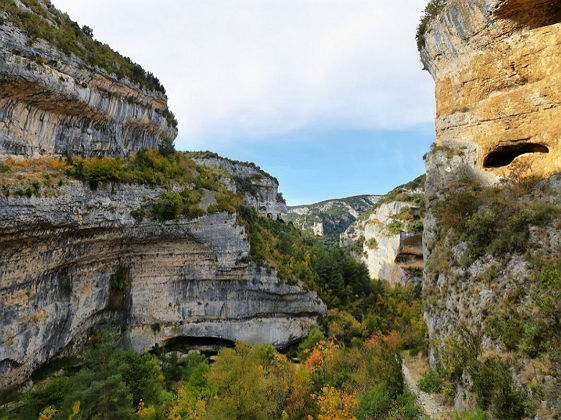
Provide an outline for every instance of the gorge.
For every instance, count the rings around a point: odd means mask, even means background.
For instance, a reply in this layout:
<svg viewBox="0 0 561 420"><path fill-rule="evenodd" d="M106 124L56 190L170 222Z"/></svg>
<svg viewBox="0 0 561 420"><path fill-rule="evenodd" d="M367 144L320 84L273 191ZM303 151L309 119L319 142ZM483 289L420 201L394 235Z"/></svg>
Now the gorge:
<svg viewBox="0 0 561 420"><path fill-rule="evenodd" d="M93 38L92 29L78 25L47 0L0 0L0 419L133 418L166 419L419 419L426 415L446 419L552 419L561 417L561 162L560 157L561 5L555 0L431 0L416 36L422 63L436 83L436 140L424 159L427 173L387 193L333 199L310 205L288 206L279 190L279 181L254 163L235 161L212 152L176 151L173 145L179 129L162 84L153 74ZM438 406L429 413L412 379Z"/></svg>

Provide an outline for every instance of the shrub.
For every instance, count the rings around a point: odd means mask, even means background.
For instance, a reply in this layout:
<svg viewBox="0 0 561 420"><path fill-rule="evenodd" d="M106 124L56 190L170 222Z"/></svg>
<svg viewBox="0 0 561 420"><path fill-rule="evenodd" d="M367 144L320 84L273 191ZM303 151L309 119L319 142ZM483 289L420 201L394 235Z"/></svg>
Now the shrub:
<svg viewBox="0 0 561 420"><path fill-rule="evenodd" d="M528 247L530 226L544 226L559 215L559 208L551 204L533 200L530 196L520 200L518 196L520 185L506 185L502 188L497 187L484 189L480 188L469 190L462 190L451 195L440 206L438 213L443 227L452 233L456 242L465 241L470 243L467 264L486 254L491 254L497 257L503 257L508 254L517 253L524 253Z"/></svg>
<svg viewBox="0 0 561 420"><path fill-rule="evenodd" d="M386 418L386 414L392 404L392 400L386 388L385 384L381 383L375 387L360 399L359 406L356 414L358 419L382 419Z"/></svg>
<svg viewBox="0 0 561 420"><path fill-rule="evenodd" d="M373 237L367 241L365 243L368 248L374 250L378 249L378 244L375 238Z"/></svg>
<svg viewBox="0 0 561 420"><path fill-rule="evenodd" d="M392 235L396 235L400 233L404 230L404 225L402 221L398 220L392 220L387 226L387 228L388 232Z"/></svg>
<svg viewBox="0 0 561 420"><path fill-rule="evenodd" d="M116 290L121 291L128 287L132 286L132 277L130 276L130 272L128 268L124 267L119 267L116 273L111 276L110 281L111 287Z"/></svg>
<svg viewBox="0 0 561 420"><path fill-rule="evenodd" d="M317 327L313 327L307 337L299 344L298 349L298 354L301 361L305 360L308 356L311 350L321 341L325 339L324 334Z"/></svg>
<svg viewBox="0 0 561 420"><path fill-rule="evenodd" d="M488 418L487 414L481 409L477 408L473 410L464 411L460 413L454 413L452 417L452 420L487 420Z"/></svg>
<svg viewBox="0 0 561 420"><path fill-rule="evenodd" d="M432 393L439 392L442 388L443 382L440 376L436 371L431 369L424 373L423 374L417 385L421 390L425 392Z"/></svg>
<svg viewBox="0 0 561 420"><path fill-rule="evenodd" d="M524 391L516 389L512 377L505 364L501 361L497 359L491 359L484 362L475 361L469 364L468 371L473 381L472 390L477 394L478 400L478 404L484 409L490 408L493 414L498 418L508 420L520 419L532 414L527 404L527 396Z"/></svg>
<svg viewBox="0 0 561 420"><path fill-rule="evenodd" d="M416 234L419 234L423 232L424 228L422 219L412 220L408 225L408 230Z"/></svg>

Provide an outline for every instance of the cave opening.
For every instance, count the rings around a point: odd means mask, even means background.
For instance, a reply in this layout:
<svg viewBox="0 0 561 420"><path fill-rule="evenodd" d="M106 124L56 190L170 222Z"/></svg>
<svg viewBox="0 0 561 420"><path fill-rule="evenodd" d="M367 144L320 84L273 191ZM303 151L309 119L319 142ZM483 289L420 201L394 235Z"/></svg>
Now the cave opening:
<svg viewBox="0 0 561 420"><path fill-rule="evenodd" d="M502 146L491 152L485 157L483 164L484 168L497 168L507 166L511 164L515 158L524 154L537 153L549 153L549 149L544 145L533 143L520 143L522 144L517 144Z"/></svg>
<svg viewBox="0 0 561 420"><path fill-rule="evenodd" d="M217 354L219 350L225 347L233 348L235 346L235 342L230 340L213 337L178 336L170 339L163 343L161 347L165 353L173 351L183 353L187 353L191 351L197 351L208 356Z"/></svg>
<svg viewBox="0 0 561 420"><path fill-rule="evenodd" d="M510 20L526 26L532 29L553 25L561 22L561 3L557 0L539 0L535 1L521 0L507 0L502 3L496 13L499 18Z"/></svg>

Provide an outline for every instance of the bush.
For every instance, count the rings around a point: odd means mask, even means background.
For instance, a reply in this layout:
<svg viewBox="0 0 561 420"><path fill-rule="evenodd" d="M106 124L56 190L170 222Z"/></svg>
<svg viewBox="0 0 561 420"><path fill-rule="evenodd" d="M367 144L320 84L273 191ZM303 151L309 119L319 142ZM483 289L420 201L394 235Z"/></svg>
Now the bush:
<svg viewBox="0 0 561 420"><path fill-rule="evenodd" d="M443 382L440 376L436 371L431 369L424 373L423 374L417 385L422 391L430 393L434 393L439 392L442 388Z"/></svg>
<svg viewBox="0 0 561 420"><path fill-rule="evenodd" d="M452 420L487 420L488 418L487 414L482 410L479 408L477 408L473 410L464 411L460 413L454 413L452 417Z"/></svg>
<svg viewBox="0 0 561 420"><path fill-rule="evenodd" d="M308 356L311 350L316 347L319 342L325 339L324 334L317 327L313 327L307 337L299 344L298 349L298 354L301 361L304 361Z"/></svg>
<svg viewBox="0 0 561 420"><path fill-rule="evenodd" d="M510 185L503 188L494 188L463 190L451 195L440 207L438 212L443 228L453 233L456 242L465 241L469 243L469 263L483 255L490 254L496 257L503 257L508 254L517 253L524 253L528 248L530 226L544 226L559 215L559 208L549 203L540 202L527 197L523 200L519 199L519 185Z"/></svg>
<svg viewBox="0 0 561 420"><path fill-rule="evenodd" d="M121 291L128 287L132 286L132 277L130 276L130 272L128 268L124 267L119 267L116 273L111 276L110 281L111 287L116 290Z"/></svg>
<svg viewBox="0 0 561 420"><path fill-rule="evenodd" d="M374 250L378 249L378 244L375 238L374 237L366 241L366 246L370 249Z"/></svg>
<svg viewBox="0 0 561 420"><path fill-rule="evenodd" d="M382 383L375 387L361 398L359 403L359 407L357 411L357 419L382 419L386 418L385 414L390 408L392 404L392 400L384 383Z"/></svg>
<svg viewBox="0 0 561 420"><path fill-rule="evenodd" d="M501 361L497 359L491 359L484 362L474 361L469 365L468 370L473 382L472 389L477 395L478 399L478 404L484 409L491 409L492 413L498 418L508 420L513 420L523 418L532 414L527 403L527 396L524 391L516 389L512 377L505 364Z"/></svg>

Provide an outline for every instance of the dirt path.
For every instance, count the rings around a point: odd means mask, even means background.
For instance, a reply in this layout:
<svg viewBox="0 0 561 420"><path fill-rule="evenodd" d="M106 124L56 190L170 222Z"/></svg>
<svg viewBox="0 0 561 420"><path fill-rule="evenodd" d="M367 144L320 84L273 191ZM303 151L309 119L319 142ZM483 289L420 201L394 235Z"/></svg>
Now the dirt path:
<svg viewBox="0 0 561 420"><path fill-rule="evenodd" d="M417 386L418 377L420 377L420 372L413 372L410 370L416 370L418 363L411 363L411 360L403 360L402 367L405 381L410 391L416 395L419 404L430 418L436 420L447 420L451 418L451 413L454 411L449 407L443 406L431 395L420 390Z"/></svg>

